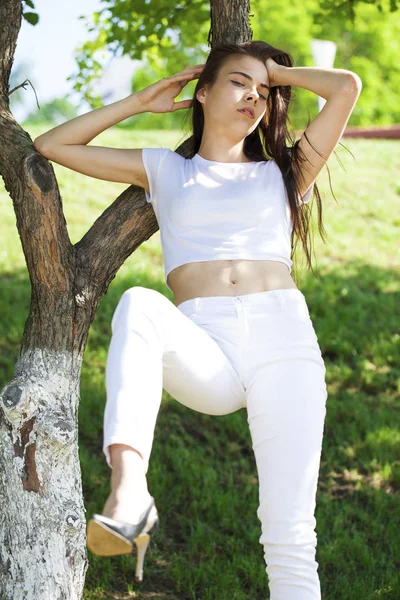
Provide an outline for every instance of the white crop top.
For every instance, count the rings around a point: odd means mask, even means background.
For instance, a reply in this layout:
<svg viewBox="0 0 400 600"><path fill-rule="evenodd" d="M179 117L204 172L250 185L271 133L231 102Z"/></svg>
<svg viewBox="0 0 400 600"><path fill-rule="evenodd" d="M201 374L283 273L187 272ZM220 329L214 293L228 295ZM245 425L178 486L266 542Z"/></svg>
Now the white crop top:
<svg viewBox="0 0 400 600"><path fill-rule="evenodd" d="M271 160L258 162L226 163L204 159L198 154L189 160L168 148L142 148L142 157L149 184L150 194L145 190L146 200L152 204L159 227L166 283L169 273L178 266L193 262L240 259L257 260L271 260L285 263L291 272L292 263L290 238L293 228L287 196L281 172L275 161ZM313 183L301 200L304 204L311 199Z"/></svg>

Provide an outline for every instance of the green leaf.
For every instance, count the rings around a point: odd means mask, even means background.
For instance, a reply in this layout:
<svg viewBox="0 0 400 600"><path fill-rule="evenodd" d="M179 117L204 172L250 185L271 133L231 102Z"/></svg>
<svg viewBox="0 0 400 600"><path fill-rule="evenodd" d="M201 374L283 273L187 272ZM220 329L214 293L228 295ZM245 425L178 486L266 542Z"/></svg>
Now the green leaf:
<svg viewBox="0 0 400 600"><path fill-rule="evenodd" d="M36 13L28 12L24 12L23 14L22 12L22 17L33 26L37 24L39 21L39 15Z"/></svg>

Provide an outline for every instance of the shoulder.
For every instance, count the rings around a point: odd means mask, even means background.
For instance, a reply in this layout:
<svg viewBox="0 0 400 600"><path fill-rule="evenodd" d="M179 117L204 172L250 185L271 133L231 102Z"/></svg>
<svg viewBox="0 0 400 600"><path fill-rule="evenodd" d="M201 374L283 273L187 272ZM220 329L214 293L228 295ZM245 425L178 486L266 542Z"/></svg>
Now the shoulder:
<svg viewBox="0 0 400 600"><path fill-rule="evenodd" d="M274 159L270 159L266 161L266 165L265 167L268 171L269 175L272 177L282 178L282 173L280 168L277 163Z"/></svg>
<svg viewBox="0 0 400 600"><path fill-rule="evenodd" d="M143 158L154 159L160 159L166 156L170 152L171 152L168 148L160 147L145 147L143 148L142 149L142 154Z"/></svg>
<svg viewBox="0 0 400 600"><path fill-rule="evenodd" d="M168 148L162 147L155 147L151 148L147 147L142 149L142 158L145 163L150 162L154 163L158 165L166 162L169 164L178 163L178 161L186 160L181 155L174 151Z"/></svg>

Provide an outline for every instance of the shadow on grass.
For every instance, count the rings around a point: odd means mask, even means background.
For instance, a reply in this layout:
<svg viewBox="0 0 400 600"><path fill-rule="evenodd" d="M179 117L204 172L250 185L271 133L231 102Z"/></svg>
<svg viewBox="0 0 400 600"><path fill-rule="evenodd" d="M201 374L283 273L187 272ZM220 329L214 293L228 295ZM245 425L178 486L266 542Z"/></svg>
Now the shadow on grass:
<svg viewBox="0 0 400 600"><path fill-rule="evenodd" d="M305 296L327 369L328 400L316 510L318 542L317 556L323 598L329 600L351 600L400 597L398 577L400 545L398 534L400 517L399 407L400 351L398 273L362 263L350 262L322 275L320 280L304 276L301 289ZM263 599L269 596L262 549L258 541L261 531L256 513L258 505L258 480L245 409L230 415L214 417L191 411L164 392L156 428L148 476L149 492L155 497L160 516L160 528L150 544L145 563L144 581L141 585L134 583L135 556L104 558L90 554L84 596L84 600L123 599L127 598L188 600ZM102 452L102 430L105 399L104 370L110 336L111 318L121 296L132 284L132 278L117 277L102 300L90 333L82 371L79 417L80 458L87 518L94 512L101 512L109 491L110 472ZM0 330L2 385L11 378L30 301L30 285L27 273L22 271L1 276L3 315ZM150 277L134 284L155 289L171 298L168 287Z"/></svg>

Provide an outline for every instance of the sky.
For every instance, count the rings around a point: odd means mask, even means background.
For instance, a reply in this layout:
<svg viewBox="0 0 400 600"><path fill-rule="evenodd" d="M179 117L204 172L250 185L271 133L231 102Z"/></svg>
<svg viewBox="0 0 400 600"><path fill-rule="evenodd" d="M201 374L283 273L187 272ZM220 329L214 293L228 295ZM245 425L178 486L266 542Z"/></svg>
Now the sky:
<svg viewBox="0 0 400 600"><path fill-rule="evenodd" d="M84 20L77 19L81 14L89 18L92 13L106 7L98 0L69 0L65 2L58 0L34 0L35 10L31 9L25 4L24 12L38 12L40 21L33 27L23 18L14 57L13 70L22 62L28 62L29 67L22 80L15 85L22 83L25 78L29 78L35 89L39 105L72 90L73 82L67 81L67 77L77 71L78 67L74 59L74 48L94 34L87 33ZM35 92L30 84L20 90L24 98L24 105L13 105L11 94L10 100L11 110L18 121L23 120L27 113L37 107ZM80 109L78 113L87 112L88 108Z"/></svg>

